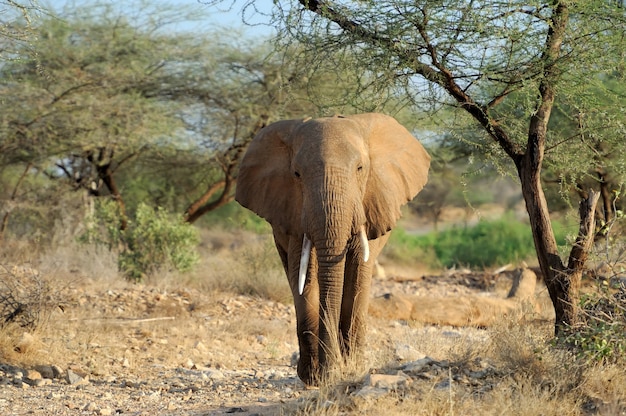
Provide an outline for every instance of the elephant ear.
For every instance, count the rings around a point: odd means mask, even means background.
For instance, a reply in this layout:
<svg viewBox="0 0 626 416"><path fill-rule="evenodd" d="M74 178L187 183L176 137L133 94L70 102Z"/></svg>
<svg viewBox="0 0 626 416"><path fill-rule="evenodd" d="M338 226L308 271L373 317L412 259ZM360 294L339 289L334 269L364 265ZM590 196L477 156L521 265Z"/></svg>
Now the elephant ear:
<svg viewBox="0 0 626 416"><path fill-rule="evenodd" d="M419 141L405 128L393 118L382 114L371 113L352 116L364 129L364 136L369 144L370 160L370 172L364 199L364 207L367 220L367 230L369 239L377 238L391 230L395 225L401 214L401 206L413 199L426 183L430 164L430 157Z"/></svg>
<svg viewBox="0 0 626 416"><path fill-rule="evenodd" d="M302 210L302 199L301 192L297 192L296 182L291 172L291 149L289 145L289 138L293 130L303 122L299 120L283 120L272 124L262 129L252 140L241 163L237 183L235 199L243 206L249 209L265 219L275 228L289 234L298 233L292 228L300 225L300 218Z"/></svg>

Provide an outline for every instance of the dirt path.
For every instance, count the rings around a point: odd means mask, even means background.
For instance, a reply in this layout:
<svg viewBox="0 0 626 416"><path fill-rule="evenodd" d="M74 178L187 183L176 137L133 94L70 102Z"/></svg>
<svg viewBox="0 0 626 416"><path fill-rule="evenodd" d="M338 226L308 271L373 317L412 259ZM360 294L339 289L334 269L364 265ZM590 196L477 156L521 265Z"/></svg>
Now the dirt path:
<svg viewBox="0 0 626 416"><path fill-rule="evenodd" d="M0 415L217 415L226 414L249 415L270 415L308 403L320 394L318 390L307 390L297 378L294 365L297 342L295 335L295 316L292 306L255 298L181 288L169 288L123 284L104 289L101 284L84 282L66 289L64 311L55 311L43 333L15 334L18 342L14 356L0 359ZM486 331L480 329L415 325L403 320L372 318L369 327L369 341L364 363L371 376L349 387L354 398L378 397L409 383L413 379L431 378L435 386L454 378L444 353L455 345L488 342ZM395 273L388 279L375 281L373 297L396 293L425 296L465 296L504 297L511 280L480 275L461 274L437 277L401 276ZM478 358L471 369L453 370L460 375L458 381L479 389L488 386L488 375L496 370ZM383 368L392 369L384 380L373 377ZM22 362L18 367L2 362ZM316 406L332 405L317 402Z"/></svg>

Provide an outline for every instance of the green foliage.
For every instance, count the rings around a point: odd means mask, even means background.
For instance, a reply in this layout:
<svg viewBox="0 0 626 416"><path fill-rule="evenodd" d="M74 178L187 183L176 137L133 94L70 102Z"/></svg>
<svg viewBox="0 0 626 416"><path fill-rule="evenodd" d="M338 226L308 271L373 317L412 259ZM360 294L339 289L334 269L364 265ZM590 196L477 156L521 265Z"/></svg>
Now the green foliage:
<svg viewBox="0 0 626 416"><path fill-rule="evenodd" d="M397 260L404 261L421 262L432 267L442 267L465 266L478 268L496 266L528 259L536 255L531 231L529 226L509 216L505 216L499 219L491 221L480 221L474 227L456 226L441 232L434 232L424 235L411 235L399 228L393 232L386 252L391 257ZM565 236L563 227L556 227L557 240L564 244Z"/></svg>
<svg viewBox="0 0 626 416"><path fill-rule="evenodd" d="M262 126L276 120L339 111L317 102L308 94L317 90L326 101L351 91L351 83L337 83L333 72L311 71L290 58L277 55L267 42L260 38L248 39L230 30L183 31L171 27L202 18L205 11L193 6L134 0L121 7L106 1L90 1L65 7L59 14L45 12L30 27L24 20L10 25L12 35L33 33L28 42L17 42L10 52L16 56L0 65L0 170L8 166L30 177L38 175L65 185L58 193L79 189L99 197L110 195L122 201L129 212L135 212L140 202L181 214L196 201L209 200L206 207L212 208L221 183L233 183L240 158L247 144ZM27 193L21 191L14 197L2 191L0 183L0 207L8 197L18 201ZM40 188L41 199L51 198L48 189ZM225 189L223 201L231 199L233 189ZM293 47L288 56L301 53L300 47ZM8 223L20 218L16 212ZM49 228L40 232L49 235Z"/></svg>
<svg viewBox="0 0 626 416"><path fill-rule="evenodd" d="M267 221L235 202L232 202L206 214L201 221L203 225L209 228L218 227L226 229L237 229L249 231L259 234L267 234L271 233L271 228Z"/></svg>
<svg viewBox="0 0 626 416"><path fill-rule="evenodd" d="M113 200L103 201L98 200L92 217L88 221L87 231L81 237L81 241L107 245L109 249L118 251L118 261L119 269L131 280L141 280L145 275L155 273L163 269L172 268L182 272L188 272L199 260L199 256L195 248L199 241L199 236L197 230L189 224L183 222L181 218L170 214L160 207L155 210L144 204L139 204L133 220L129 220L127 230L121 230L119 206Z"/></svg>
<svg viewBox="0 0 626 416"><path fill-rule="evenodd" d="M106 245L111 251L119 246L122 240L120 228L121 224L119 208L119 205L113 201L108 199L102 200L95 200L91 214L87 216L86 223L86 230L79 238L80 243L90 243L100 245Z"/></svg>
<svg viewBox="0 0 626 416"><path fill-rule="evenodd" d="M397 228L392 231L388 244L384 247L384 253L393 260L404 263L414 262L427 265L434 268L441 268L441 263L437 257L434 246L436 232L431 233L424 235L413 235L408 233L402 228Z"/></svg>
<svg viewBox="0 0 626 416"><path fill-rule="evenodd" d="M584 295L580 302L580 320L576 325L567 328L564 332L556 341L557 343L574 349L580 358L587 360L605 363L622 361L626 360L626 288L623 284L616 289L611 289L605 286L596 294Z"/></svg>

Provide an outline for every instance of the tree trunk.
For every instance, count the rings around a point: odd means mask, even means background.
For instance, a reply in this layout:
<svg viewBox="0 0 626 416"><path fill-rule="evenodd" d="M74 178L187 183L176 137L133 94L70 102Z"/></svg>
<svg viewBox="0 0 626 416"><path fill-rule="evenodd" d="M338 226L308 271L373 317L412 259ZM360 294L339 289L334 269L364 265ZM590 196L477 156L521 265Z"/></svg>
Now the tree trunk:
<svg viewBox="0 0 626 416"><path fill-rule="evenodd" d="M226 179L218 182L209 187L207 191L187 208L184 215L184 220L188 223L192 224L204 214L227 204L233 200L234 196L231 191L237 180L231 179L227 176ZM209 201L221 188L222 190L220 196L216 199L210 202Z"/></svg>
<svg viewBox="0 0 626 416"><path fill-rule="evenodd" d="M564 317L567 322L576 323L578 319L577 312L578 312L579 294L582 275L585 269L585 265L595 239L596 210L601 194L590 190L588 197L582 200L579 205L580 226L578 235L570 253L567 268L568 274L565 279L568 282L569 302L574 306L564 312L571 314Z"/></svg>
<svg viewBox="0 0 626 416"><path fill-rule="evenodd" d="M578 296L576 285L571 285L572 271L566 269L559 255L555 237L552 228L547 204L541 183L541 172L545 149L548 125L556 96L556 82L560 74L557 64L568 21L569 11L566 3L556 1L546 38L545 48L541 58L544 64L544 72L539 84L540 98L535 112L530 118L526 150L521 158L514 158L521 182L523 196L526 204L539 263L555 310L555 334L559 334L564 325L572 325L576 316L574 309L578 306L573 302Z"/></svg>
<svg viewBox="0 0 626 416"><path fill-rule="evenodd" d="M570 253L567 267L562 261L559 255L556 241L550 221L548 208L540 180L540 174L541 170L533 159L533 155L538 156L542 152L530 152L524 159L523 163L518 166L518 171L522 187L522 191L529 217L539 263L547 288L555 310L555 335L559 334L565 326L574 325L577 321L577 316L580 283L585 264L594 239L595 223L595 213L600 194L590 190L587 198L582 200L579 207L580 223L579 233Z"/></svg>
<svg viewBox="0 0 626 416"><path fill-rule="evenodd" d="M119 207L120 213L120 221L121 219L120 230L127 230L128 222L125 209L125 204L121 194L113 176L110 163L102 165L97 165L96 168L99 177L103 182L109 191L114 200L116 201Z"/></svg>
<svg viewBox="0 0 626 416"><path fill-rule="evenodd" d="M521 182L522 192L529 218L539 264L555 310L555 333L558 333L565 320L566 315L571 315L566 312L569 303L569 292L563 283L565 268L558 253L558 248L550 220L548 207L540 180L540 163L527 155L518 167L518 172Z"/></svg>
<svg viewBox="0 0 626 416"><path fill-rule="evenodd" d="M5 232L8 226L9 219L11 212L12 208L11 207L15 202L17 198L17 194L18 190L32 166L32 163L28 163L25 169L22 174L19 178L13 190L10 198L10 202L7 204L6 211L3 217L2 222L0 226L0 241L2 240Z"/></svg>

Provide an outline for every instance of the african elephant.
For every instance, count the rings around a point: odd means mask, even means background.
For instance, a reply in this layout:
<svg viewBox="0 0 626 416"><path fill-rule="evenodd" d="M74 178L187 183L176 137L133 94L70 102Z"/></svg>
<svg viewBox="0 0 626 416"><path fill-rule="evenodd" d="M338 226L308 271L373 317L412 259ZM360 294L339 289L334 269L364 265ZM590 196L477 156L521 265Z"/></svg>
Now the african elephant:
<svg viewBox="0 0 626 416"><path fill-rule="evenodd" d="M400 207L412 199L425 185L431 158L420 143L392 117L375 113L359 115L280 121L263 128L252 141L241 163L236 194L238 203L264 218L271 224L275 243L289 281L295 304L300 355L297 371L301 380L308 385L316 384L335 360L363 344L371 278L374 262L387 240L390 231L400 216Z"/></svg>

